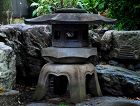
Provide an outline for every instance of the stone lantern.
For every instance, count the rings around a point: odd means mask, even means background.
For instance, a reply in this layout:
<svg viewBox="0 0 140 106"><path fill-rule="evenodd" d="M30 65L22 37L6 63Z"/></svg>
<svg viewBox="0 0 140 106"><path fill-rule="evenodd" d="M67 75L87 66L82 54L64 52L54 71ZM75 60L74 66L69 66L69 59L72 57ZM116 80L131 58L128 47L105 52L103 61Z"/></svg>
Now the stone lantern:
<svg viewBox="0 0 140 106"><path fill-rule="evenodd" d="M56 11L55 13L46 15L31 19L26 19L25 22L27 24L51 24L52 26L52 47L44 48L42 50L42 54L43 58L49 61L49 63L45 64L41 70L39 78L38 83L34 97L37 99L42 99L46 94L49 95L57 95L61 96L67 94L68 94L71 101L72 102L79 102L85 99L86 98L86 94L91 94L95 96L101 96L102 94L100 88L96 71L94 65L89 62L89 58L93 57L97 55L97 48L94 48L90 47L88 37L88 25L91 24L100 24L104 23L111 24L115 22L116 20L111 19L95 14L90 14L86 12L87 11L80 9L70 8L68 9L61 9Z"/></svg>

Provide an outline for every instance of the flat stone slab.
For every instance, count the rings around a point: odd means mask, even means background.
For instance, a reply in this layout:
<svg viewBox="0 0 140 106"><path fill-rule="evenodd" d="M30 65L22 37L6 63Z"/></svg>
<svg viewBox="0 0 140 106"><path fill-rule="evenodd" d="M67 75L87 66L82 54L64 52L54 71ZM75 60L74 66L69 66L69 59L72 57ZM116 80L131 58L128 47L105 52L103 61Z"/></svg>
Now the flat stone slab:
<svg viewBox="0 0 140 106"><path fill-rule="evenodd" d="M83 102L78 104L75 105L77 106L140 106L140 101L136 100L128 100L127 98L117 97L109 97L103 96L105 97L96 97L88 101Z"/></svg>
<svg viewBox="0 0 140 106"><path fill-rule="evenodd" d="M86 62L88 61L88 57L89 58L92 56L96 56L97 54L97 48L59 48L49 47L47 48L43 48L41 52L43 57L47 60L51 62L52 60L52 62L63 63L77 63Z"/></svg>
<svg viewBox="0 0 140 106"><path fill-rule="evenodd" d="M76 57L87 58L94 55L97 55L97 48L59 48L49 47L47 48L43 48L42 51L42 56L54 57L58 58L71 57Z"/></svg>
<svg viewBox="0 0 140 106"><path fill-rule="evenodd" d="M87 101L84 101L80 103L73 105L72 106L140 106L140 101L138 100L130 100L126 98L118 97L109 97L105 96L103 97L96 97L91 99ZM61 103L59 104L43 103L31 103L26 105L27 106L61 106ZM72 105L65 105L67 106L71 106Z"/></svg>
<svg viewBox="0 0 140 106"><path fill-rule="evenodd" d="M47 103L31 103L29 104L25 105L27 106L56 106L58 105Z"/></svg>
<svg viewBox="0 0 140 106"><path fill-rule="evenodd" d="M19 93L19 91L13 90L7 90L4 92L0 93L0 96L7 96L12 95L12 96L20 94Z"/></svg>

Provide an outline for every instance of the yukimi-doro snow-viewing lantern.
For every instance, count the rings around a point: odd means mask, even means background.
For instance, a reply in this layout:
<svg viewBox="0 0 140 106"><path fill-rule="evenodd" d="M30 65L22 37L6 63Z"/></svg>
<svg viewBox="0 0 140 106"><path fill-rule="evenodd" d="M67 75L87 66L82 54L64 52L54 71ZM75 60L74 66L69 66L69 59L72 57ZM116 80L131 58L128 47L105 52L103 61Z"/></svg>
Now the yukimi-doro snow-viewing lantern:
<svg viewBox="0 0 140 106"><path fill-rule="evenodd" d="M85 10L73 8L67 8L69 9L64 9L56 10L55 13L41 16L31 19L26 19L25 22L27 24L51 24L52 26L52 47L43 48L41 54L42 52L42 57L48 61L50 62L46 64L45 64L42 69L40 73L37 87L35 93L34 98L38 100L43 98L44 96L48 95L54 97L55 95L60 96L62 96L67 95L71 102L76 103L74 102L79 102L85 99L86 98L86 94L90 94L96 96L101 96L102 94L100 88L96 71L94 65L89 62L89 58L96 56L97 56L97 48L94 48L90 47L88 39L88 30L89 24L100 24L104 23L108 24L112 24L116 21L115 19L111 19L101 16L97 14L91 14L86 12Z"/></svg>

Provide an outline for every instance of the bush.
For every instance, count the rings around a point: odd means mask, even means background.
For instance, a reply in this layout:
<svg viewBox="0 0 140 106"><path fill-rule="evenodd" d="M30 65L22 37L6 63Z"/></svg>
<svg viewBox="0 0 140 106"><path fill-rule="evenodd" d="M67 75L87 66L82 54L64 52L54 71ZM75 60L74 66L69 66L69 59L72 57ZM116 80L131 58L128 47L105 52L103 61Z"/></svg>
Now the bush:
<svg viewBox="0 0 140 106"><path fill-rule="evenodd" d="M140 0L94 0L96 1L95 5L96 3L95 7L97 11L103 12L107 15L106 16L113 18L116 18L117 20L116 28L120 30L120 29L129 30L136 30L140 29L140 14L139 16L140 12Z"/></svg>
<svg viewBox="0 0 140 106"><path fill-rule="evenodd" d="M34 2L30 5L33 6L37 6L38 8L33 12L33 16L36 15L38 16L41 15L49 13L51 13L57 9L63 8L76 7L78 2L78 0L38 0L38 2Z"/></svg>
<svg viewBox="0 0 140 106"><path fill-rule="evenodd" d="M28 3L31 4L34 2L38 2L40 0L27 0Z"/></svg>
<svg viewBox="0 0 140 106"><path fill-rule="evenodd" d="M102 15L113 18L117 19L117 24L116 22L115 28L119 30L121 29L128 30L140 29L140 0L34 0L37 2L34 2L30 5L33 6L37 6L37 8L33 13L33 15L37 15L37 16L45 14L50 13L59 8L75 7L82 8L86 9L88 12L96 13L100 13Z"/></svg>

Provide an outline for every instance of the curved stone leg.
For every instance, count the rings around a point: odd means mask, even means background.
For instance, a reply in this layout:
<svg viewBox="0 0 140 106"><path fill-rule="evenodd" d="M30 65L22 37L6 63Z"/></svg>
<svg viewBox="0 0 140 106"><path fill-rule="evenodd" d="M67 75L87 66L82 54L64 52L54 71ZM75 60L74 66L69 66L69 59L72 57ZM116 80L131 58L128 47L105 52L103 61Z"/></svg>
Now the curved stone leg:
<svg viewBox="0 0 140 106"><path fill-rule="evenodd" d="M71 74L70 85L69 84L70 88L70 96L71 102L76 103L77 102L81 102L84 98L85 100L86 95L85 78L82 76L80 75L82 75L78 69L75 69L75 74L74 72L72 76Z"/></svg>
<svg viewBox="0 0 140 106"><path fill-rule="evenodd" d="M48 86L48 77L47 79L48 74L47 71L49 70L46 70L47 64L45 64L42 69L40 73L37 86L34 94L33 97L34 100L40 100L46 95Z"/></svg>
<svg viewBox="0 0 140 106"><path fill-rule="evenodd" d="M43 86L39 85L37 85L35 92L33 96L33 99L36 100L41 100L46 94L46 87L44 88Z"/></svg>
<svg viewBox="0 0 140 106"><path fill-rule="evenodd" d="M95 96L100 96L102 95L99 84L97 74L95 70L95 69L94 65L90 64L46 64L42 69L40 73L40 74L37 87L35 92L34 97L36 100L40 100L41 99L46 95L49 83L48 78L49 80L48 75L51 74L56 76L60 76L63 75L67 77L69 82L69 89L71 102L75 103L84 100L86 97L86 83L85 78L86 80L86 75L88 74L92 75L94 72L94 76L95 76L93 79L95 83L92 84L95 86L95 92L94 91L94 89L92 89L94 93L98 95Z"/></svg>
<svg viewBox="0 0 140 106"><path fill-rule="evenodd" d="M94 83L95 87L95 88L94 92L95 96L102 96L102 94L99 83L98 78L96 71L94 73L94 78L91 80L94 80L95 84Z"/></svg>

